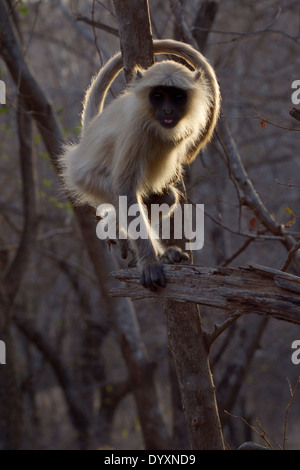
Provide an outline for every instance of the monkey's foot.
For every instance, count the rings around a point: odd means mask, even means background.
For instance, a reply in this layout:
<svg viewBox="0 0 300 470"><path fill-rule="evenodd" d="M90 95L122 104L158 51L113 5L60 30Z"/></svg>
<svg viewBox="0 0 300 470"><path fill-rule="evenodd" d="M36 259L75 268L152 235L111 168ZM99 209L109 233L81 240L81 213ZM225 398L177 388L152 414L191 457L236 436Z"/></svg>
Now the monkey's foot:
<svg viewBox="0 0 300 470"><path fill-rule="evenodd" d="M140 268L141 276L140 281L144 288L150 288L153 292L159 287L165 287L166 283L163 271L163 266L157 261Z"/></svg>
<svg viewBox="0 0 300 470"><path fill-rule="evenodd" d="M160 260L162 263L169 264L179 263L182 261L188 261L189 259L189 255L181 250L182 249L176 246L172 246L168 248L167 248L164 253L160 256Z"/></svg>

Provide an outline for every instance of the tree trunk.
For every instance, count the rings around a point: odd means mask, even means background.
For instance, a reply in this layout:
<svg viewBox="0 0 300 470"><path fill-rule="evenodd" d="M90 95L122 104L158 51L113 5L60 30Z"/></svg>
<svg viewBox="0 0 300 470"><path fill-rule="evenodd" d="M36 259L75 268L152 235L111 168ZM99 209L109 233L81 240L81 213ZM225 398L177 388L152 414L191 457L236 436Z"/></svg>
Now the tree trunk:
<svg viewBox="0 0 300 470"><path fill-rule="evenodd" d="M214 387L208 359L208 350L205 340L205 336L201 323L200 313L196 304L184 304L168 300L163 303L167 323L170 346L173 355L187 422L190 444L193 449L224 449L223 440L215 397ZM131 74L131 70L134 65L139 63L142 55L144 66L151 66L153 62L153 54L151 49L144 47L151 34L148 2L113 0L120 25L120 37L125 69L129 78ZM172 239L169 244L175 244ZM136 47L131 47L133 43Z"/></svg>
<svg viewBox="0 0 300 470"><path fill-rule="evenodd" d="M22 396L20 390L16 365L16 355L14 341L12 333L11 322L8 322L3 329L1 329L0 337L6 346L6 365L0 365L0 450L21 450L22 446L23 430L23 421Z"/></svg>

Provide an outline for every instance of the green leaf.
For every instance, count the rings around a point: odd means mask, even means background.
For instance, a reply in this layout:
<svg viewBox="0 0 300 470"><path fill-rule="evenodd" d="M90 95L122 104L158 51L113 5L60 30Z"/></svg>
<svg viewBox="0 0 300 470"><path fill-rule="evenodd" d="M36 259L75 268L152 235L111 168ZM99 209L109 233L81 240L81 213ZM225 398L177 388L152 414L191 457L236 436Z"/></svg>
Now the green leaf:
<svg viewBox="0 0 300 470"><path fill-rule="evenodd" d="M26 15L28 14L29 10L24 1L21 0L19 3L18 7L18 11L23 14Z"/></svg>
<svg viewBox="0 0 300 470"><path fill-rule="evenodd" d="M36 135L35 135L34 139L34 143L37 144L39 144L41 140L41 136L42 135L38 134Z"/></svg>
<svg viewBox="0 0 300 470"><path fill-rule="evenodd" d="M64 210L68 212L72 210L72 206L69 202L65 203L60 202L54 197L50 197L49 200L55 207L61 210Z"/></svg>
<svg viewBox="0 0 300 470"><path fill-rule="evenodd" d="M68 201L65 205L65 209L67 212L71 212L73 208L72 204L69 202Z"/></svg>
<svg viewBox="0 0 300 470"><path fill-rule="evenodd" d="M50 158L50 154L46 152L42 151L40 151L39 154L39 156L45 159L45 160L49 160Z"/></svg>
<svg viewBox="0 0 300 470"><path fill-rule="evenodd" d="M49 188L52 187L53 183L52 181L47 179L43 179L42 182L43 185Z"/></svg>

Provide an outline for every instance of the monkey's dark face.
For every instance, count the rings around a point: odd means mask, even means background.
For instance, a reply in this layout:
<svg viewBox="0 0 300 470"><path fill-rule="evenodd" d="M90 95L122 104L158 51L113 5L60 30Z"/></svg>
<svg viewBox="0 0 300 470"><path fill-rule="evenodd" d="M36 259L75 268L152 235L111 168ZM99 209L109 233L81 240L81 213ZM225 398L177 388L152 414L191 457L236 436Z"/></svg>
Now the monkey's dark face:
<svg viewBox="0 0 300 470"><path fill-rule="evenodd" d="M181 89L174 87L159 86L152 89L149 97L151 105L152 105L155 119L160 123L162 127L169 129L174 128L182 118L186 112L187 103L188 99L187 92Z"/></svg>

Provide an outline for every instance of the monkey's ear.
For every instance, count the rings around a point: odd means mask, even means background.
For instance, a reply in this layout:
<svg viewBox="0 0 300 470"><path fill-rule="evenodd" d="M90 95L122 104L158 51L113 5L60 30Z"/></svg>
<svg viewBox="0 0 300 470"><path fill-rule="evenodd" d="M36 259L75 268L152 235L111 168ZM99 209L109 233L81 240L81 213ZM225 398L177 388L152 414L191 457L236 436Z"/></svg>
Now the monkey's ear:
<svg viewBox="0 0 300 470"><path fill-rule="evenodd" d="M201 79L202 77L202 70L197 70L195 73L195 74L194 78L195 82Z"/></svg>
<svg viewBox="0 0 300 470"><path fill-rule="evenodd" d="M138 80L144 77L143 76L143 75L140 69L138 69L136 70L136 74L135 78Z"/></svg>

